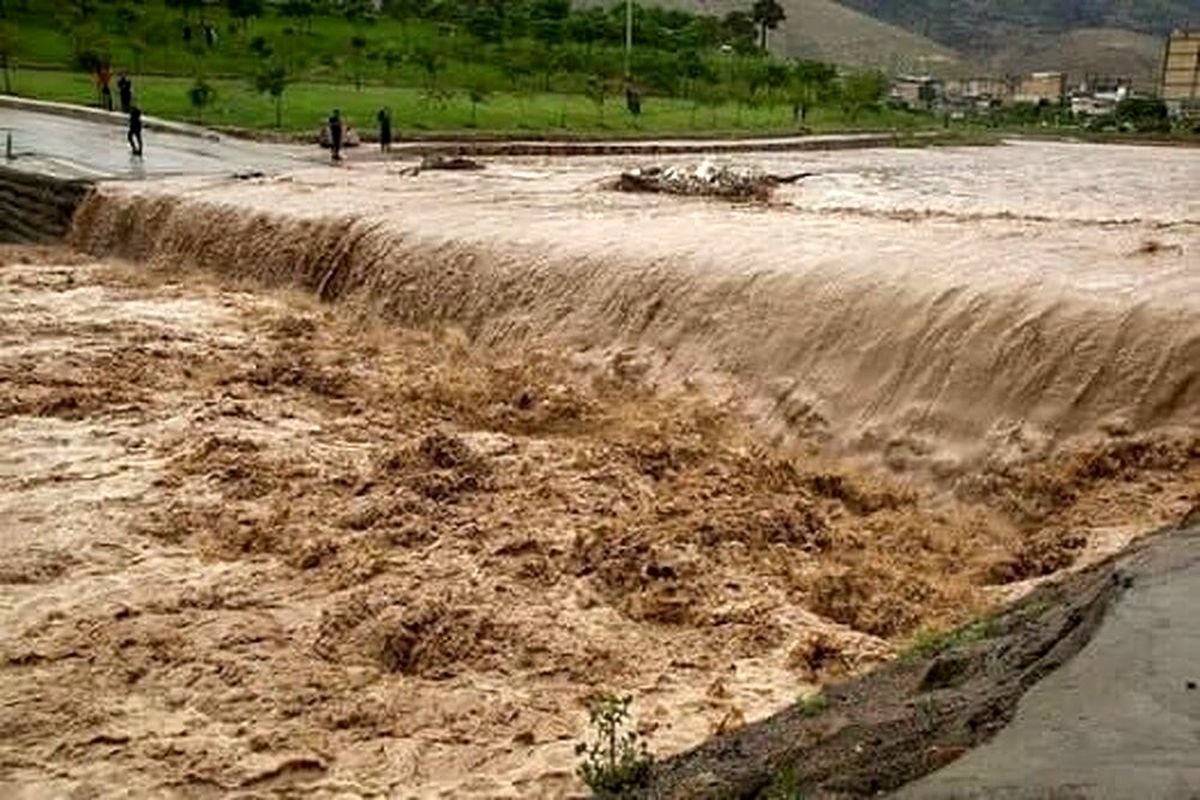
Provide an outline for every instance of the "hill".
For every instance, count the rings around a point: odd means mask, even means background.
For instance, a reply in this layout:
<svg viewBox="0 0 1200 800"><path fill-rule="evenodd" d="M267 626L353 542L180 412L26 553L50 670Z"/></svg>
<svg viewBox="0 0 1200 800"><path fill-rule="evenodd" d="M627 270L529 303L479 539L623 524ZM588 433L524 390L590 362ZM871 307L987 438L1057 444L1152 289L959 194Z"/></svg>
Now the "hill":
<svg viewBox="0 0 1200 800"><path fill-rule="evenodd" d="M843 5L958 49L991 51L1003 46L1016 36L1033 32L1044 34L1061 34L1080 29L1119 29L1161 36L1173 27L1200 20L1200 0L1066 0L1049 3L1044 0L842 0Z"/></svg>
<svg viewBox="0 0 1200 800"><path fill-rule="evenodd" d="M1200 24L1200 0L1073 0L1051 3L1040 0L841 0L842 4L966 54L969 58L988 67L989 71L1018 73L1035 69L1063 69L1078 78L1087 73L1130 77L1147 89L1155 83L1164 36L1171 28Z"/></svg>
<svg viewBox="0 0 1200 800"><path fill-rule="evenodd" d="M1135 87L1151 91L1157 83L1162 56L1163 41L1161 37L1127 30L1103 28L1099 29L1081 29L1054 36L1033 35L1019 38L994 53L988 62L997 72L1016 73L1044 70L1062 70L1075 77L1091 74L1113 77L1132 77Z"/></svg>
<svg viewBox="0 0 1200 800"><path fill-rule="evenodd" d="M817 59L850 66L870 66L896 71L927 69L948 73L970 71L967 60L953 48L855 10L832 0L779 0L788 17L771 35L768 46L776 55ZM662 0L651 4L720 16L735 10L748 10L752 0ZM586 4L610 6L612 0L597 0Z"/></svg>

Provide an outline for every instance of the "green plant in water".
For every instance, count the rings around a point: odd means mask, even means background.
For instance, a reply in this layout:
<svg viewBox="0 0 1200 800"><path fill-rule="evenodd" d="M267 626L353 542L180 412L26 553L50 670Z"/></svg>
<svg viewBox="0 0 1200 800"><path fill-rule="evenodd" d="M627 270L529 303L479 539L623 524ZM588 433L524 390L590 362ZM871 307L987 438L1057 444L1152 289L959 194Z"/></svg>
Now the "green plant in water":
<svg viewBox="0 0 1200 800"><path fill-rule="evenodd" d="M804 715L810 717L818 715L825 710L828 704L828 700L820 691L797 698L797 704Z"/></svg>
<svg viewBox="0 0 1200 800"><path fill-rule="evenodd" d="M617 798L628 790L644 784L649 775L653 760L644 743L632 728L629 709L632 697L607 694L596 699L588 710L594 739L589 742L580 742L576 747L576 754L582 757L582 761L577 773L598 798Z"/></svg>

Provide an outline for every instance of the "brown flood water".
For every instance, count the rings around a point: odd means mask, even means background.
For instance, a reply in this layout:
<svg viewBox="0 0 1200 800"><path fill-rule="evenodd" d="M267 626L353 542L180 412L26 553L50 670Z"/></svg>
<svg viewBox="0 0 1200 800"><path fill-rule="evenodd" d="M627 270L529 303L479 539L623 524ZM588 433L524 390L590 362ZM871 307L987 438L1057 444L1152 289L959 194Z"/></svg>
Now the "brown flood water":
<svg viewBox="0 0 1200 800"><path fill-rule="evenodd" d="M400 164L314 170L249 181L210 178L108 186L79 213L73 251L18 248L0 253L0 515L6 529L0 591L0 790L42 798L91 789L103 795L216 796L229 791L337 796L558 797L577 792L572 747L585 728L587 698L604 689L632 692L641 729L660 756L782 707L815 685L879 661L921 627L950 624L1054 571L1092 559L1185 512L1200 496L1200 155L1183 150L1026 144L1006 148L814 154L755 162L777 171L816 170L766 207L614 194L599 185L625 162L508 160L475 174L398 175Z"/></svg>

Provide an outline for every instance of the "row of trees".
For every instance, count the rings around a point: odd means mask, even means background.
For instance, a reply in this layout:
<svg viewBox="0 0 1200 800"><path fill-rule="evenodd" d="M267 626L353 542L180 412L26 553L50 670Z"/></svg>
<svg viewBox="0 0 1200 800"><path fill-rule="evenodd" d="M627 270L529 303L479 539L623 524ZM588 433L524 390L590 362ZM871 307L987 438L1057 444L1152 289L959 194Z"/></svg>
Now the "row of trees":
<svg viewBox="0 0 1200 800"><path fill-rule="evenodd" d="M691 100L697 106L735 103L740 107L788 103L800 122L815 105L836 104L853 115L879 100L885 85L874 72L841 76L831 65L810 61L783 61L766 54L769 36L786 18L777 0L746 0L747 6L721 17L653 7L634 6L635 43L628 76L625 72L623 2L609 7L574 8L568 0L386 0L378 12L369 0L70 0L55 11L60 28L71 31L76 64L110 64L117 49L131 54L135 73L147 52L159 71L191 73L198 79L190 95L199 115L213 99L212 85L203 76L245 75L279 104L288 84L297 80L346 80L358 89L369 82L420 86L432 102L443 102L450 92L465 93L475 107L493 93L566 92L598 97L633 86L644 96L664 95Z"/></svg>
<svg viewBox="0 0 1200 800"><path fill-rule="evenodd" d="M493 44L527 38L551 45L570 43L592 46L602 45L619 46L624 42L625 10L622 2L609 7L574 8L569 0L389 0L381 5L383 15L400 21L434 22L448 31L463 31L482 42ZM766 48L768 31L776 29L787 17L778 0L755 0L747 10L734 10L721 17L658 7L635 6L635 24L639 46L656 49L733 47L743 53ZM374 4L363 0L289 0L269 5L263 0L223 0L224 10L244 29L271 9L281 16L296 20L305 31L311 31L314 17L340 16L353 21L371 22L378 17ZM207 5L202 0L166 0L167 5L180 11L187 20L203 13ZM88 4L105 0L75 0Z"/></svg>

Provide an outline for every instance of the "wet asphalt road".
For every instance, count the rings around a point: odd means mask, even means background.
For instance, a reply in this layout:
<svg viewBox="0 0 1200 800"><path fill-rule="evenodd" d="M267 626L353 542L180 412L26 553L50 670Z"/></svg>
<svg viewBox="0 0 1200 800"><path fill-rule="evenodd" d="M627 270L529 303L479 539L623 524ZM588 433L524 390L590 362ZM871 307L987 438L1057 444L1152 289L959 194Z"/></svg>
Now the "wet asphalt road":
<svg viewBox="0 0 1200 800"><path fill-rule="evenodd" d="M893 795L899 800L1040 800L1051 798L1101 800L1194 800L1200 797L1200 600L1200 527L1196 526L1164 538L1131 558L1124 577L1130 587L1110 611L1091 642L1067 664L1035 685L1022 699L1013 722L991 741L954 763Z"/></svg>
<svg viewBox="0 0 1200 800"><path fill-rule="evenodd" d="M318 152L307 153L301 148L259 144L224 137L213 140L182 134L143 130L144 154L141 159L132 156L126 137L126 129L121 125L0 107L0 139L11 132L14 159L0 161L16 168L67 178L100 179L134 179L183 174L207 174L255 170L274 171L296 166L307 158L319 158Z"/></svg>

